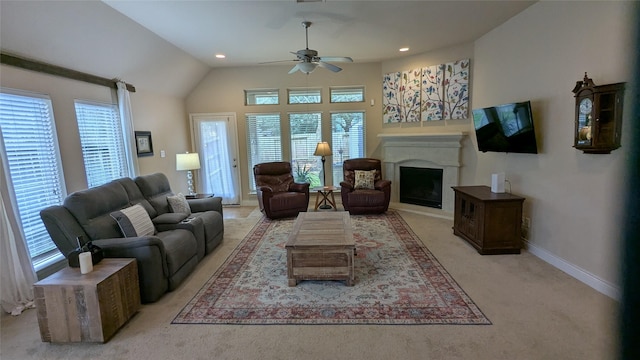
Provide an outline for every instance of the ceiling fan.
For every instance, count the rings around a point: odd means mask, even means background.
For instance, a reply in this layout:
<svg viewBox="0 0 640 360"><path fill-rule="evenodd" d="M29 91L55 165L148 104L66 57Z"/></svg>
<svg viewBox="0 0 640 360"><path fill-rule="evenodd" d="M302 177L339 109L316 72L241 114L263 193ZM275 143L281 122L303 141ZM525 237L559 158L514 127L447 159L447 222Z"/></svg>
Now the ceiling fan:
<svg viewBox="0 0 640 360"><path fill-rule="evenodd" d="M306 48L290 53L296 55L297 59L293 60L298 62L289 72L290 75L298 71L308 74L314 71L319 66L334 72L338 72L342 70L341 68L335 65L328 63L328 61L335 62L353 62L352 58L348 57L338 57L332 56L328 57L324 56L320 57L317 51L309 48L308 43L308 29L312 23L308 21L304 21L301 25L305 28L306 40Z"/></svg>

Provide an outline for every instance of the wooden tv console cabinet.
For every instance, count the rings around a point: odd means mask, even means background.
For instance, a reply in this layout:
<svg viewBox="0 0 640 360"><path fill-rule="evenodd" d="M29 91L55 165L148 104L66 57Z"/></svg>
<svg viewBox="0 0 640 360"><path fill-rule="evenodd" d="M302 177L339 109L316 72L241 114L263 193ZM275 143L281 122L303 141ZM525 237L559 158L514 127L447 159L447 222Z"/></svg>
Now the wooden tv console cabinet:
<svg viewBox="0 0 640 360"><path fill-rule="evenodd" d="M522 204L526 198L507 193L493 193L488 186L457 186L452 188L455 193L455 204L453 233L469 242L481 254L519 254L521 250L521 232Z"/></svg>

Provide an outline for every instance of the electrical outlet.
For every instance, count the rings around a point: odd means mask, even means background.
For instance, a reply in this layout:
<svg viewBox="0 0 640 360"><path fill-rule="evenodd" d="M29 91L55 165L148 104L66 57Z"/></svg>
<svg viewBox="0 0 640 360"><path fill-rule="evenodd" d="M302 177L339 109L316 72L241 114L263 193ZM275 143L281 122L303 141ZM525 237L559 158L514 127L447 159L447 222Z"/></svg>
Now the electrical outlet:
<svg viewBox="0 0 640 360"><path fill-rule="evenodd" d="M524 239L528 239L531 226L531 219L528 217L524 217L522 218L521 231L521 237Z"/></svg>

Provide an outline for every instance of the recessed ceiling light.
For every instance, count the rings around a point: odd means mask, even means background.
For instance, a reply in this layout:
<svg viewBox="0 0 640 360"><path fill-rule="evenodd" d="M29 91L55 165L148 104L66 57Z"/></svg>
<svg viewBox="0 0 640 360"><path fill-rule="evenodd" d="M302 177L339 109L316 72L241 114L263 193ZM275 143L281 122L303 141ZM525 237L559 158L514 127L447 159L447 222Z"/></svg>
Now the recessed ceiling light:
<svg viewBox="0 0 640 360"><path fill-rule="evenodd" d="M402 47L404 48L400 48L399 51L401 52L405 52L409 50L409 47Z"/></svg>
<svg viewBox="0 0 640 360"><path fill-rule="evenodd" d="M223 59L227 57L223 54L216 54L215 57L219 59Z"/></svg>

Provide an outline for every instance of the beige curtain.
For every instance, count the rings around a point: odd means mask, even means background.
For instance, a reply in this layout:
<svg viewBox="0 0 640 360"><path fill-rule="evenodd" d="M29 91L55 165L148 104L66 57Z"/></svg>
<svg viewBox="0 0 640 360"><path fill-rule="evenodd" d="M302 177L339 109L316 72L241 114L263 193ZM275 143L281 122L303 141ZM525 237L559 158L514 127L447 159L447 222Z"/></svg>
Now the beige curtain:
<svg viewBox="0 0 640 360"><path fill-rule="evenodd" d="M127 157L128 176L132 178L139 175L139 169L137 159L136 142L134 132L132 109L130 99L130 93L126 88L126 84L121 81L117 81L117 92L119 111L121 119L123 134Z"/></svg>
<svg viewBox="0 0 640 360"><path fill-rule="evenodd" d="M16 203L3 141L2 132L0 128L0 278L0 303L4 311L13 315L20 315L24 309L34 307L33 285L37 278L31 262L22 228L18 218Z"/></svg>

